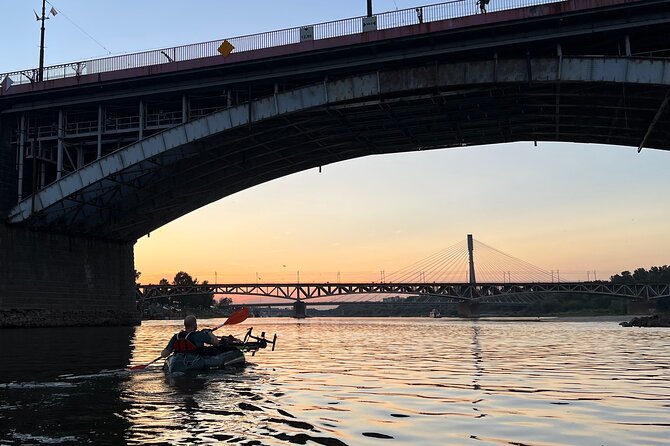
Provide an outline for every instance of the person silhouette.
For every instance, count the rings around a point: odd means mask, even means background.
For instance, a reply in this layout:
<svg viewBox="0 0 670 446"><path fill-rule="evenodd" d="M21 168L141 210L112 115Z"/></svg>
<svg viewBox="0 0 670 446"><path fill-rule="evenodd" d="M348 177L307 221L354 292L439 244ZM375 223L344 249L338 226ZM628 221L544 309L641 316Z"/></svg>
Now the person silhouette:
<svg viewBox="0 0 670 446"><path fill-rule="evenodd" d="M480 12L482 13L486 13L486 7L490 1L491 0L477 0L476 3L480 8Z"/></svg>

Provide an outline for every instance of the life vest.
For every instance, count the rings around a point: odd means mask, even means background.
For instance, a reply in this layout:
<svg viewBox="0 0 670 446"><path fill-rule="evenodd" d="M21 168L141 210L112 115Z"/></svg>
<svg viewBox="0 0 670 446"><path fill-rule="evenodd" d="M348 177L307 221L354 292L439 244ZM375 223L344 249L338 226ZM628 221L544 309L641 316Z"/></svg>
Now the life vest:
<svg viewBox="0 0 670 446"><path fill-rule="evenodd" d="M195 353L200 351L200 348L187 338L194 332L188 332L182 331L176 335L176 338L173 347L173 353Z"/></svg>

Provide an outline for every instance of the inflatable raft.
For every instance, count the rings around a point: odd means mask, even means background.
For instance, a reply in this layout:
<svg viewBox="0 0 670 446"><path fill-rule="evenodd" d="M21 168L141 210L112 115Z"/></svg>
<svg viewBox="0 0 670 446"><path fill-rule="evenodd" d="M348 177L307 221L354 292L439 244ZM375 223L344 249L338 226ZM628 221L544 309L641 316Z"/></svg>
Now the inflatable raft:
<svg viewBox="0 0 670 446"><path fill-rule="evenodd" d="M237 349L233 349L216 355L204 355L188 353L179 353L169 356L165 361L163 368L165 372L171 374L192 371L197 371L223 368L237 364L245 364L245 356L243 352Z"/></svg>
<svg viewBox="0 0 670 446"><path fill-rule="evenodd" d="M245 356L244 352L251 352L252 356L260 349L264 349L270 344L274 352L277 336L275 334L272 340L265 338L265 332L261 333L260 337L253 336L252 333L253 328L249 328L243 340L231 343L222 338L220 341L222 348L226 350L216 354L182 353L175 353L166 358L162 369L168 374L172 374L193 371L199 371L216 369L220 369L235 365L243 365L245 362Z"/></svg>

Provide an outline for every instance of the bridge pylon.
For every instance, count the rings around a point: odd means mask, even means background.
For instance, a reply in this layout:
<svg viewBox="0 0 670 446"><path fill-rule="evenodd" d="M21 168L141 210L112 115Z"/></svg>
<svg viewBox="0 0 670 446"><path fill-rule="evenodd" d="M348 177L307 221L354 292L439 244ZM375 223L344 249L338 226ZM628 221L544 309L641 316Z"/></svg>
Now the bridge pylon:
<svg viewBox="0 0 670 446"><path fill-rule="evenodd" d="M476 284L476 280L474 263L473 244L473 238L472 234L467 234L467 241L469 261L469 283L473 288Z"/></svg>
<svg viewBox="0 0 670 446"><path fill-rule="evenodd" d="M299 299L293 304L293 313L294 311L293 317L296 318L301 319L306 318L306 303Z"/></svg>

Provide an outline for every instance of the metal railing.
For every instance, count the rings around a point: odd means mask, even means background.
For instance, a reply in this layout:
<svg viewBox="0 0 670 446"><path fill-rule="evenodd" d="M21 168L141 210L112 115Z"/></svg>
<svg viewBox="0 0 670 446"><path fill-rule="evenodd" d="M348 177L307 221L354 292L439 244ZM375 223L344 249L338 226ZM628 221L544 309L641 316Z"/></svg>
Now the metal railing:
<svg viewBox="0 0 670 446"><path fill-rule="evenodd" d="M219 56L218 49L223 40L212 41L76 62L44 67L43 80L50 80L150 66L179 61L184 61L215 56ZM245 52L298 43L305 40L319 40L362 33L364 16L346 19L231 38L227 39L234 47L234 53ZM383 30L474 15L481 13L475 0L453 0L447 2L376 14L376 30ZM492 12L569 1L567 0L492 0L486 7L488 13ZM13 84L33 83L37 78L37 68L13 72L0 74L0 84L6 88Z"/></svg>

